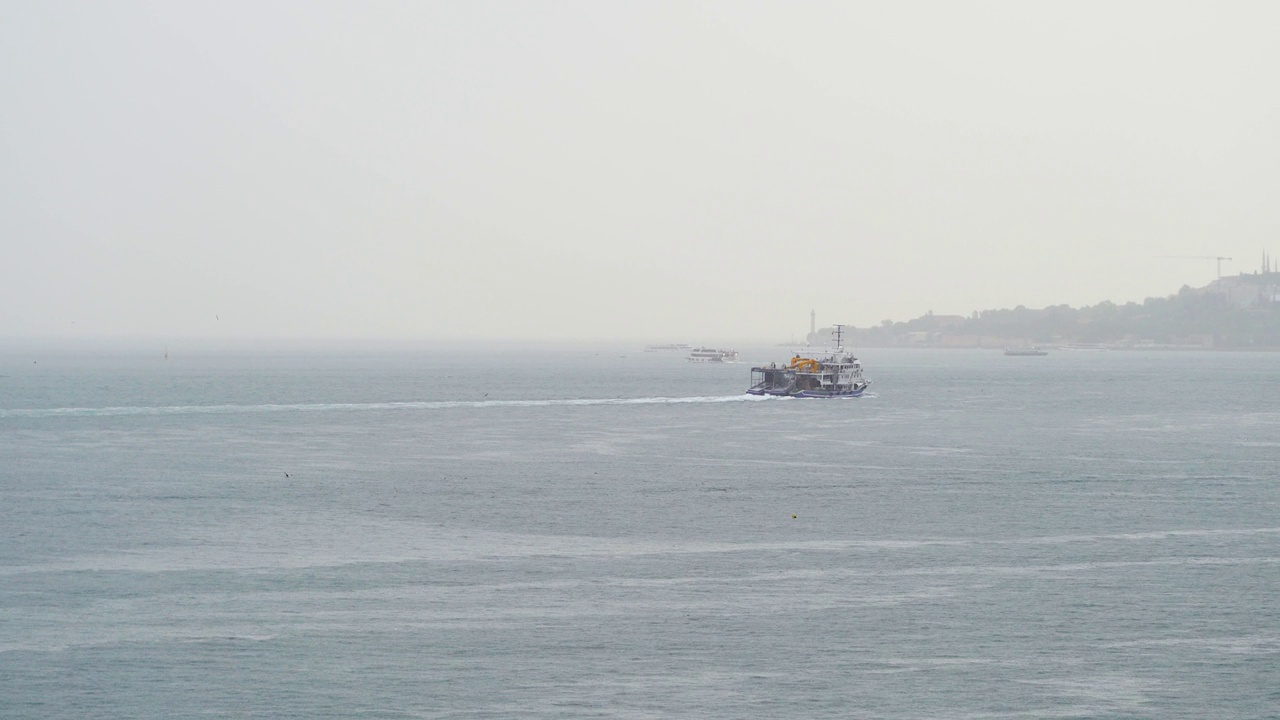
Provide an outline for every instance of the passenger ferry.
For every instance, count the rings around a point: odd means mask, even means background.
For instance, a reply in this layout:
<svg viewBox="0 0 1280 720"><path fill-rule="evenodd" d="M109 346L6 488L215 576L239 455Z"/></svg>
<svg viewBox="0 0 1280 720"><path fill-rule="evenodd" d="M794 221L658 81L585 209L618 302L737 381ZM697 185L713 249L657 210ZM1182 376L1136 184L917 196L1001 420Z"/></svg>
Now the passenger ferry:
<svg viewBox="0 0 1280 720"><path fill-rule="evenodd" d="M738 362L740 358L739 353L735 350L722 350L703 347L693 348L687 357L687 361L703 363L705 362L728 363L733 363Z"/></svg>
<svg viewBox="0 0 1280 720"><path fill-rule="evenodd" d="M863 376L861 362L842 346L842 325L836 325L836 347L828 351L826 357L814 358L795 355L788 364L780 366L776 364L752 368L752 385L746 392L753 395L765 395L806 398L842 398L857 397L863 394L870 383Z"/></svg>

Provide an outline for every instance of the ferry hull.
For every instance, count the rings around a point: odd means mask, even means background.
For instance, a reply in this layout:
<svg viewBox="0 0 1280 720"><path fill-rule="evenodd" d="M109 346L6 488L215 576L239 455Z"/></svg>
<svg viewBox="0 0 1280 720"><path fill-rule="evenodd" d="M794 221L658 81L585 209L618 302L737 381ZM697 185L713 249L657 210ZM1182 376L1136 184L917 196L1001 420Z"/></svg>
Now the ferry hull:
<svg viewBox="0 0 1280 720"><path fill-rule="evenodd" d="M858 397L862 395L866 389L865 386L856 389L836 391L802 391L796 394L795 397L802 398L824 398L828 399L835 398L847 398Z"/></svg>
<svg viewBox="0 0 1280 720"><path fill-rule="evenodd" d="M759 396L791 397L802 398L819 398L824 399L860 397L868 387L865 385L854 389L835 391L807 390L803 391L787 390L778 390L754 388L747 390L747 394Z"/></svg>

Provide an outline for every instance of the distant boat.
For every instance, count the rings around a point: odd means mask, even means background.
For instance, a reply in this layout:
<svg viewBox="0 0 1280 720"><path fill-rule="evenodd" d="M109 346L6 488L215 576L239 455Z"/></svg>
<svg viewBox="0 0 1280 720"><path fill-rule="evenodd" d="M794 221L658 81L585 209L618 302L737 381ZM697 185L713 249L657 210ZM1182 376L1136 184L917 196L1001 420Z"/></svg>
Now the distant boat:
<svg viewBox="0 0 1280 720"><path fill-rule="evenodd" d="M740 358L739 353L735 350L725 350L702 347L692 349L686 359L691 362L696 362L703 363L707 362L722 363L731 363L738 362Z"/></svg>
<svg viewBox="0 0 1280 720"><path fill-rule="evenodd" d="M1049 353L1034 346L1014 348L1006 348L1003 353L1007 356L1044 356Z"/></svg>

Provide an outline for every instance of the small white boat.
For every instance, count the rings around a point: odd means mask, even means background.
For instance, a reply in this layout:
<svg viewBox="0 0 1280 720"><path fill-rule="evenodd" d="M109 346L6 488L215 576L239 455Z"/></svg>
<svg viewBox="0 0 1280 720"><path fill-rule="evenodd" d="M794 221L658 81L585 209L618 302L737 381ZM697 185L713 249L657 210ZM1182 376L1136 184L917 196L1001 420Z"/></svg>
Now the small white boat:
<svg viewBox="0 0 1280 720"><path fill-rule="evenodd" d="M1044 356L1049 353L1035 346L1029 346L1027 347L1011 347L1004 350L1005 356Z"/></svg>

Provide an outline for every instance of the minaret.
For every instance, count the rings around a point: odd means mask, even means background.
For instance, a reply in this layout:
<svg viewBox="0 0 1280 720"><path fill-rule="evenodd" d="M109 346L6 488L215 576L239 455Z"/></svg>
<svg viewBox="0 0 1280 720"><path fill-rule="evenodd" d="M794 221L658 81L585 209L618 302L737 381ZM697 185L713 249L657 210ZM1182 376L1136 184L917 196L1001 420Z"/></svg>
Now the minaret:
<svg viewBox="0 0 1280 720"><path fill-rule="evenodd" d="M811 308L811 322L810 335L816 334L816 311Z"/></svg>

